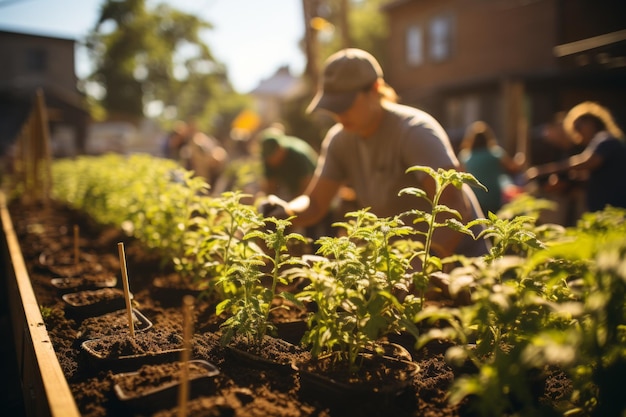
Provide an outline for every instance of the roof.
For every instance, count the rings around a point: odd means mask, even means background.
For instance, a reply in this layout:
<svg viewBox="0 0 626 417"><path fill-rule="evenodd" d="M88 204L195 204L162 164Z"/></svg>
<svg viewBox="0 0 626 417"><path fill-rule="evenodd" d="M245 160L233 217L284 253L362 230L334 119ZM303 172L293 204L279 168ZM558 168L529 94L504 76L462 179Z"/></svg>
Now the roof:
<svg viewBox="0 0 626 417"><path fill-rule="evenodd" d="M11 28L4 26L6 27L0 27L0 36L5 34L10 35L14 35L27 37L42 38L51 39L62 40L74 42L77 40L70 36L65 36L58 34L46 34L42 32L37 32L36 30L24 28Z"/></svg>
<svg viewBox="0 0 626 417"><path fill-rule="evenodd" d="M273 96L283 98L290 98L302 94L305 90L304 82L299 78L292 75L286 65L277 70L275 74L268 78L261 81L257 87L250 92L251 95L263 96Z"/></svg>

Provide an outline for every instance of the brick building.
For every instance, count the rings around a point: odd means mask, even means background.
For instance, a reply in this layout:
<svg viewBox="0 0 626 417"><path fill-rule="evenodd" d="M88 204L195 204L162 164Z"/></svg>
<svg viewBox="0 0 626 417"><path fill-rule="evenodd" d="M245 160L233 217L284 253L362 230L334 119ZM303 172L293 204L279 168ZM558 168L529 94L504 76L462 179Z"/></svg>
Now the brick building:
<svg viewBox="0 0 626 417"><path fill-rule="evenodd" d="M532 148L541 125L551 120L556 112L566 110L583 100L596 100L610 108L622 126L626 127L626 26L623 0L395 0L386 4L382 10L387 15L390 31L386 73L386 79L397 91L403 102L423 108L434 114L449 132L454 144L458 143L466 126L474 120L483 119L493 126L502 143L509 152L524 151L532 157Z"/></svg>

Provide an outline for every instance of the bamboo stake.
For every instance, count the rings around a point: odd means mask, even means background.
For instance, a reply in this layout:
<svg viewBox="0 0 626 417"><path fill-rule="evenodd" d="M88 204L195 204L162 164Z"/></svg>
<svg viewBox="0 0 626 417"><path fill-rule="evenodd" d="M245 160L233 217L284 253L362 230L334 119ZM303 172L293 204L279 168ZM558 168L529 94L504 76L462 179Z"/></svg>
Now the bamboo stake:
<svg viewBox="0 0 626 417"><path fill-rule="evenodd" d="M75 265L78 265L79 261L79 227L78 225L74 225L73 229L74 235L74 261Z"/></svg>
<svg viewBox="0 0 626 417"><path fill-rule="evenodd" d="M131 338L135 337L134 329L133 316L130 294L128 278L126 262L123 242L118 242L118 250L123 282L124 293L130 333Z"/></svg>
<svg viewBox="0 0 626 417"><path fill-rule="evenodd" d="M192 322L192 312L194 301L193 296L188 295L183 298L183 349L181 355L181 373L180 380L181 380L179 392L178 417L186 417L187 413L187 405L189 394L189 362L191 354Z"/></svg>

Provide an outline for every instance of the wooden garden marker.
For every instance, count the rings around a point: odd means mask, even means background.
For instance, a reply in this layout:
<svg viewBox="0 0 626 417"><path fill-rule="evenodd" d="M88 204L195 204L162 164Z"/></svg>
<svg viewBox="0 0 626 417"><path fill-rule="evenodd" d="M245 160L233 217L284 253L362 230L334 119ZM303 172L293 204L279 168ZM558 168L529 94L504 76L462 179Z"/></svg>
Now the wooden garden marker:
<svg viewBox="0 0 626 417"><path fill-rule="evenodd" d="M133 316L130 294L128 278L126 262L123 242L118 242L118 249L122 276L124 292L127 314L128 318L129 328L131 338L135 337L134 329Z"/></svg>
<svg viewBox="0 0 626 417"><path fill-rule="evenodd" d="M187 403L189 394L189 363L191 352L192 324L192 312L194 301L194 296L188 295L183 298L183 349L181 355L181 369L178 411L178 417L186 417L187 413Z"/></svg>
<svg viewBox="0 0 626 417"><path fill-rule="evenodd" d="M78 225L74 225L73 229L74 235L74 261L75 265L78 265L79 259L79 227Z"/></svg>

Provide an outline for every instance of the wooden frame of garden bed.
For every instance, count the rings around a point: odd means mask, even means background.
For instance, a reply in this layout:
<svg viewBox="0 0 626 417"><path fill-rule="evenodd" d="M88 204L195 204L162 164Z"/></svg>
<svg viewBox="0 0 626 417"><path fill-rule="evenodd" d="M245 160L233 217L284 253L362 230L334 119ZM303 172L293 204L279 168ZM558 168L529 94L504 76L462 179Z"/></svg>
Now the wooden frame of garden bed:
<svg viewBox="0 0 626 417"><path fill-rule="evenodd" d="M8 209L5 194L0 191L0 221L2 225L3 237L1 250L5 268L3 272L8 297L10 318L12 323L14 342L26 414L30 417L79 417L80 413L54 350L44 323L31 283L30 279Z"/></svg>

